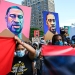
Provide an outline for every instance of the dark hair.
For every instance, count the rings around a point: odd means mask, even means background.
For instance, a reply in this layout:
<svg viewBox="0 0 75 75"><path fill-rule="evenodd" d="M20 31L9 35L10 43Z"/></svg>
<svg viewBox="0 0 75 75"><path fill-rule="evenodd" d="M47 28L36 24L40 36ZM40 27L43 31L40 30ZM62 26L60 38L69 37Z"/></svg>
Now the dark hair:
<svg viewBox="0 0 75 75"><path fill-rule="evenodd" d="M55 45L56 40L58 36L59 36L63 37L59 34L55 34L52 38L52 45Z"/></svg>
<svg viewBox="0 0 75 75"><path fill-rule="evenodd" d="M75 40L75 35L73 35L71 39L71 40Z"/></svg>
<svg viewBox="0 0 75 75"><path fill-rule="evenodd" d="M23 13L23 11L20 7L16 6L12 6L8 8L6 12L6 14L7 16L11 8L12 10L13 8L21 10Z"/></svg>
<svg viewBox="0 0 75 75"><path fill-rule="evenodd" d="M41 48L43 44L40 43L39 46L39 50Z"/></svg>
<svg viewBox="0 0 75 75"><path fill-rule="evenodd" d="M21 44L17 42L16 45L16 50L17 48L17 47Z"/></svg>
<svg viewBox="0 0 75 75"><path fill-rule="evenodd" d="M16 42L16 50L18 46L21 45L20 43ZM22 42L25 42L26 44L26 42L22 40Z"/></svg>

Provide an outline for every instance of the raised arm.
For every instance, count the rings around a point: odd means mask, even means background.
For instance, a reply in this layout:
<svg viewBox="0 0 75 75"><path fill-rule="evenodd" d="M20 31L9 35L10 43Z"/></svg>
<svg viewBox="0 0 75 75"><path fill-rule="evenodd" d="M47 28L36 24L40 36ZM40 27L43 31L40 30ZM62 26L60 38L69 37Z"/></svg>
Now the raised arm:
<svg viewBox="0 0 75 75"><path fill-rule="evenodd" d="M19 43L29 51L29 55L30 59L33 59L36 55L36 51L33 47L26 43L21 41L16 35L15 37L14 37L17 42Z"/></svg>

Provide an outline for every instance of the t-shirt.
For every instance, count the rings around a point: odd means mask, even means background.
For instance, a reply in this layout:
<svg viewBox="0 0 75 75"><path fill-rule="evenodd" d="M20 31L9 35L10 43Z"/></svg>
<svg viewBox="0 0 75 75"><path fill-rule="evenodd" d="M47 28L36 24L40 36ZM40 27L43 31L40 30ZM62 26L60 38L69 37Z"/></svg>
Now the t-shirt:
<svg viewBox="0 0 75 75"><path fill-rule="evenodd" d="M26 55L23 57L14 57L12 68L11 72L7 75L33 75L32 62L32 60L28 57L30 56Z"/></svg>

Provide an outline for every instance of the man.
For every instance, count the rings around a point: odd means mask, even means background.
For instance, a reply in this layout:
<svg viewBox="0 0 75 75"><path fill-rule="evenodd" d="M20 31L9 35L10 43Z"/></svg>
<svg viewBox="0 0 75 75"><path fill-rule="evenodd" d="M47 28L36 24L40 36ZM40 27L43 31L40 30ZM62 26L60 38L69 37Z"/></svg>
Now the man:
<svg viewBox="0 0 75 75"><path fill-rule="evenodd" d="M46 34L45 35L45 40L51 40L53 35L57 33L56 32L55 27L56 29L55 25L56 21L55 23L55 17L52 13L48 13L46 17L46 25L48 26L48 30Z"/></svg>
<svg viewBox="0 0 75 75"><path fill-rule="evenodd" d="M69 36L68 31L68 27L66 27L64 28L65 34L65 36L68 37Z"/></svg>
<svg viewBox="0 0 75 75"><path fill-rule="evenodd" d="M17 6L12 6L7 9L5 18L7 23L7 27L9 30L20 38L22 39L22 33L21 32L23 28L24 16L24 14L21 8Z"/></svg>

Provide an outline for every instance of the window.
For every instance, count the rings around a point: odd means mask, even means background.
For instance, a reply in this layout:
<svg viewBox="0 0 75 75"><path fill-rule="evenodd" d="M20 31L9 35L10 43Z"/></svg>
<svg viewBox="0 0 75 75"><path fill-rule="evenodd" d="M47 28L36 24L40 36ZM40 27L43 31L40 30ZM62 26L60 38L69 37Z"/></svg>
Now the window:
<svg viewBox="0 0 75 75"><path fill-rule="evenodd" d="M41 19L38 20L41 21Z"/></svg>
<svg viewBox="0 0 75 75"><path fill-rule="evenodd" d="M42 28L42 26L39 27Z"/></svg>
<svg viewBox="0 0 75 75"><path fill-rule="evenodd" d="M38 17L41 18L41 15Z"/></svg>
<svg viewBox="0 0 75 75"><path fill-rule="evenodd" d="M38 4L37 9L40 11L41 10L39 5Z"/></svg>

